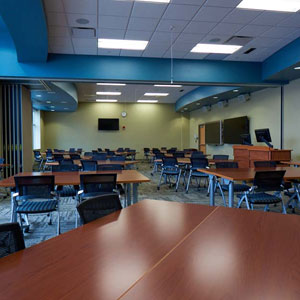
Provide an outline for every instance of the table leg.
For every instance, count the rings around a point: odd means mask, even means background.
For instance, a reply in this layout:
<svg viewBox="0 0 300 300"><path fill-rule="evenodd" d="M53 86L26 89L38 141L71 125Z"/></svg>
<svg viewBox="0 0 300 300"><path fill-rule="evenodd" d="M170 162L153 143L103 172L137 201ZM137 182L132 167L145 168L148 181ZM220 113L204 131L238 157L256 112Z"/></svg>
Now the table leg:
<svg viewBox="0 0 300 300"><path fill-rule="evenodd" d="M133 183L133 204L138 203L138 185L140 184L136 183Z"/></svg>
<svg viewBox="0 0 300 300"><path fill-rule="evenodd" d="M229 181L229 192L228 199L229 197L228 204L229 202L229 207L232 207L230 208L234 207L234 183L233 181Z"/></svg>
<svg viewBox="0 0 300 300"><path fill-rule="evenodd" d="M209 190L210 202L210 206L214 206L215 204L215 183L216 179L214 175L209 175Z"/></svg>
<svg viewBox="0 0 300 300"><path fill-rule="evenodd" d="M15 203L13 198L14 192L15 191L11 191L11 217L10 222L17 222L17 217Z"/></svg>
<svg viewBox="0 0 300 300"><path fill-rule="evenodd" d="M131 184L126 184L126 196L125 203L125 207L129 207L127 206L131 205Z"/></svg>

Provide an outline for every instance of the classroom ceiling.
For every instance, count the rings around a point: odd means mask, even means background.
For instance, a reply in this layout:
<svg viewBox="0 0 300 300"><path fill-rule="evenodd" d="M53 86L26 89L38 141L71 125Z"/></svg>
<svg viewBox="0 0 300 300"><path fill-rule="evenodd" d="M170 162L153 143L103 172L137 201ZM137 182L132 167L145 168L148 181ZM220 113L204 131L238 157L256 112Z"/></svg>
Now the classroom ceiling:
<svg viewBox="0 0 300 300"><path fill-rule="evenodd" d="M255 10L244 10L235 8L242 0L171 0L170 4L149 3L121 0L44 0L49 36L49 53L96 55L128 56L170 58L171 28L173 37L173 58L247 61L263 61L274 53L300 36L300 13L290 13ZM230 39L237 36L244 37L238 41L244 46L237 52L231 55L189 53L191 49L198 43L216 43L223 44L230 43ZM143 51L113 50L97 49L97 38L104 38L149 40L149 46ZM243 53L251 48L257 48L249 54Z"/></svg>

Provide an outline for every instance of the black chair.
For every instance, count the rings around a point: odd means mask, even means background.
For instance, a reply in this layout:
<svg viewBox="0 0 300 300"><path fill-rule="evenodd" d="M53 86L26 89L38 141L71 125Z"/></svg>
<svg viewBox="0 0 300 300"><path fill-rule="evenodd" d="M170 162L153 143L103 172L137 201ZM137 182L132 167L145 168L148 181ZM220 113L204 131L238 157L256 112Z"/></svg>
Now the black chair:
<svg viewBox="0 0 300 300"><path fill-rule="evenodd" d="M191 158L206 158L206 157L203 153L202 151L194 151L193 153L192 151Z"/></svg>
<svg viewBox="0 0 300 300"><path fill-rule="evenodd" d="M118 164L99 164L101 165L97 165L97 171L103 171L118 170L122 170L123 168L123 166Z"/></svg>
<svg viewBox="0 0 300 300"><path fill-rule="evenodd" d="M74 164L73 159L62 159L64 160L60 160L59 163L61 165L73 165Z"/></svg>
<svg viewBox="0 0 300 300"><path fill-rule="evenodd" d="M88 156L92 157L93 155L93 153L91 152L86 152L85 151L84 156Z"/></svg>
<svg viewBox="0 0 300 300"><path fill-rule="evenodd" d="M74 172L79 171L79 166L75 164L62 164L58 165L53 165L52 168L52 172Z"/></svg>
<svg viewBox="0 0 300 300"><path fill-rule="evenodd" d="M80 154L70 154L70 158L73 160L80 160L81 158Z"/></svg>
<svg viewBox="0 0 300 300"><path fill-rule="evenodd" d="M215 163L216 169L225 169L229 168L236 169L239 167L237 162L221 161L223 162L217 162ZM216 187L220 188L219 189L224 202L224 206L226 206L226 202L225 198L224 191L229 191L229 185L227 180L225 179L226 180L222 180L222 182L218 181L216 183ZM249 190L250 188L251 187L245 184L240 184L234 183L233 188L234 192L244 192Z"/></svg>
<svg viewBox="0 0 300 300"><path fill-rule="evenodd" d="M184 158L185 157L185 153L182 151L178 151L174 153L173 152L173 157L178 158Z"/></svg>
<svg viewBox="0 0 300 300"><path fill-rule="evenodd" d="M102 148L97 148L98 152L103 152Z"/></svg>
<svg viewBox="0 0 300 300"><path fill-rule="evenodd" d="M229 159L229 155L213 155L213 160L228 160Z"/></svg>
<svg viewBox="0 0 300 300"><path fill-rule="evenodd" d="M117 174L81 174L80 177L80 191L78 192L79 198L80 196L79 200L81 200L87 197L92 197L100 195L105 194L113 193L117 191L117 187L116 182Z"/></svg>
<svg viewBox="0 0 300 300"><path fill-rule="evenodd" d="M7 223L3 224L0 224L0 258L4 257L15 252L25 249L25 246L23 234L19 224L17 223Z"/></svg>
<svg viewBox="0 0 300 300"><path fill-rule="evenodd" d="M282 206L282 210L283 214L286 214L286 210L281 194L283 188L282 184L284 176L286 171L285 170L281 171L257 171L253 183L253 187L247 191L242 194L237 195L240 199L237 207L239 208L244 200L248 209L253 211L254 205L265 205L264 211L269 211L269 204L276 204L281 202ZM274 194L270 194L267 192L274 192Z"/></svg>
<svg viewBox="0 0 300 300"><path fill-rule="evenodd" d="M107 159L107 154L105 153L98 153L92 156L92 160L96 160L94 161L100 160L102 161Z"/></svg>
<svg viewBox="0 0 300 300"><path fill-rule="evenodd" d="M162 160L163 161L160 178L159 181L157 188L159 191L161 184L161 180L163 176L165 179L165 183L167 184L168 182L171 188L172 185L171 178L174 177L176 178L175 185L175 190L177 193L181 174L181 170L178 165L177 160L176 158L172 157L163 157Z"/></svg>
<svg viewBox="0 0 300 300"><path fill-rule="evenodd" d="M114 156L115 154L115 152L113 151L107 151L107 156Z"/></svg>
<svg viewBox="0 0 300 300"><path fill-rule="evenodd" d="M105 216L117 211L121 210L122 208L120 201L120 200L117 194L105 194L107 195L102 195L90 198L79 203L77 207L77 210L84 225L85 224L86 224L97 219Z"/></svg>
<svg viewBox="0 0 300 300"><path fill-rule="evenodd" d="M81 154L83 149L82 148L78 148L77 151L80 155Z"/></svg>
<svg viewBox="0 0 300 300"><path fill-rule="evenodd" d="M156 172L158 172L159 168L161 168L163 164L162 159L166 156L162 153L158 152L156 152L154 158L153 171L152 169L151 175L154 176L152 175Z"/></svg>
<svg viewBox="0 0 300 300"><path fill-rule="evenodd" d="M168 155L169 154L172 154L176 152L176 149L171 149L173 148L167 150Z"/></svg>
<svg viewBox="0 0 300 300"><path fill-rule="evenodd" d="M16 213L19 215L20 219L21 228L23 229L23 220L22 215L25 215L26 223L26 231L29 231L28 214L40 214L45 213L50 214L50 219L49 224L52 225L52 213L56 210L58 218L57 225L57 234L61 233L60 232L60 216L58 208L58 196L55 190L54 176L49 175L45 176L16 176L14 177L16 188L16 192L13 196L14 205L16 206Z"/></svg>
<svg viewBox="0 0 300 300"><path fill-rule="evenodd" d="M76 151L75 148L70 148L69 151L70 153L74 153Z"/></svg>
<svg viewBox="0 0 300 300"><path fill-rule="evenodd" d="M161 147L162 152L163 151L166 151L167 149L167 147Z"/></svg>
<svg viewBox="0 0 300 300"><path fill-rule="evenodd" d="M143 149L144 151L144 158L147 160L149 160L150 152L150 148L145 148Z"/></svg>
<svg viewBox="0 0 300 300"><path fill-rule="evenodd" d="M38 166L38 171L41 171L43 162L43 158L40 152L41 151L35 150L33 150L34 154L34 160L35 164L39 165Z"/></svg>
<svg viewBox="0 0 300 300"><path fill-rule="evenodd" d="M54 160L58 162L64 160L64 155L63 154L59 154L55 153L54 155L53 153Z"/></svg>
<svg viewBox="0 0 300 300"><path fill-rule="evenodd" d="M125 157L123 156L114 156L109 159L111 161L116 161L125 162Z"/></svg>
<svg viewBox="0 0 300 300"><path fill-rule="evenodd" d="M277 165L276 161L254 161L254 167L257 168L276 168L277 166Z"/></svg>
<svg viewBox="0 0 300 300"><path fill-rule="evenodd" d="M82 170L85 171L96 171L97 167L97 161L91 160L81 160Z"/></svg>
<svg viewBox="0 0 300 300"><path fill-rule="evenodd" d="M116 152L124 152L124 149L120 147L121 148L118 148Z"/></svg>
<svg viewBox="0 0 300 300"><path fill-rule="evenodd" d="M208 175L202 172L198 171L198 169L204 169L208 168L208 160L205 158L191 158L191 165L189 170L188 171L188 178L186 188L186 193L188 193L191 180L193 178L199 179L198 187L200 187L201 180L202 178L206 180L208 180Z"/></svg>

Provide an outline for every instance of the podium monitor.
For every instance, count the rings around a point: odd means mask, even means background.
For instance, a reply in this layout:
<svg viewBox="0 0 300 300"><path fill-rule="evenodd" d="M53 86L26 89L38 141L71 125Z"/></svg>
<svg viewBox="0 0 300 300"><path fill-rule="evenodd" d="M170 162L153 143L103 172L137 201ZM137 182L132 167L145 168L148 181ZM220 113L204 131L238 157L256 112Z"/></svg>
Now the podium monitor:
<svg viewBox="0 0 300 300"><path fill-rule="evenodd" d="M249 134L241 134L240 136L241 138L241 142L242 140L241 144L243 145L247 145L252 146L251 137L251 135Z"/></svg>
<svg viewBox="0 0 300 300"><path fill-rule="evenodd" d="M256 129L255 132L257 142L263 142L267 144L270 148L273 148L273 145L270 144L272 141L269 129L267 128L265 129Z"/></svg>

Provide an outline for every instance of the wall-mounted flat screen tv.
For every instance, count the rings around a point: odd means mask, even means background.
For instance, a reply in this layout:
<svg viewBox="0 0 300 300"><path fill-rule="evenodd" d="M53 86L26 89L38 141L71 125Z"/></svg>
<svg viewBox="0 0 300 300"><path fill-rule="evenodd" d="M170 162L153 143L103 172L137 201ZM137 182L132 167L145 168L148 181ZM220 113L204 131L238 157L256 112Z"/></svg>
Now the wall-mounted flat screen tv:
<svg viewBox="0 0 300 300"><path fill-rule="evenodd" d="M99 118L98 121L98 130L114 131L119 130L119 119L113 119L103 118Z"/></svg>
<svg viewBox="0 0 300 300"><path fill-rule="evenodd" d="M249 134L249 120L247 116L243 116L243 117L234 118L230 119L225 119L224 122L224 128L223 135L224 143L231 144L242 144L242 140L243 141L241 136L244 134Z"/></svg>
<svg viewBox="0 0 300 300"><path fill-rule="evenodd" d="M205 143L207 144L211 144L218 145L222 144L222 122L220 121L215 121L217 122L213 122L207 123L205 125Z"/></svg>

